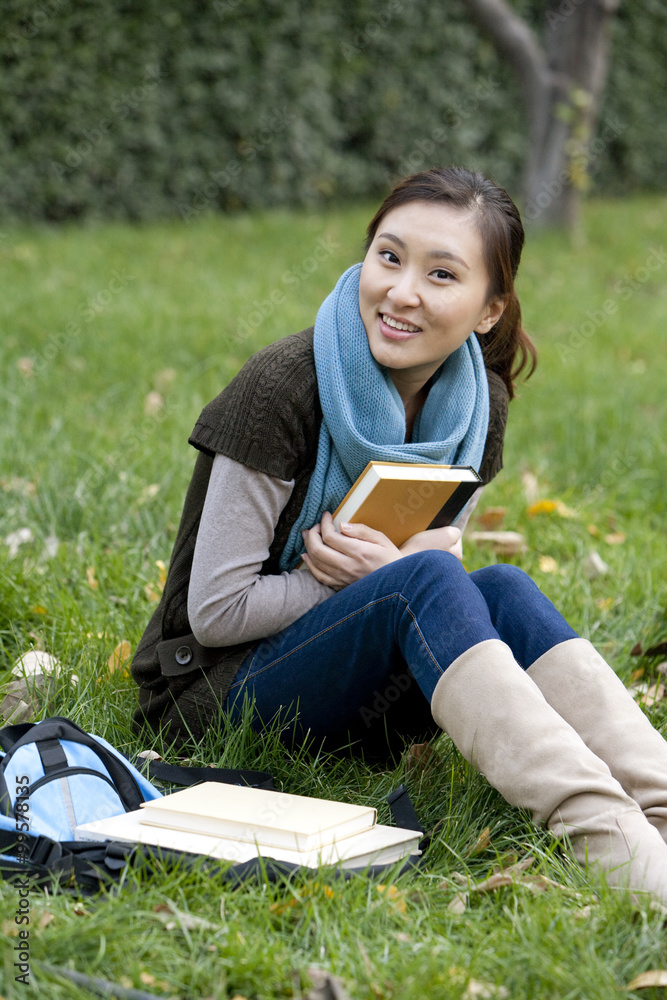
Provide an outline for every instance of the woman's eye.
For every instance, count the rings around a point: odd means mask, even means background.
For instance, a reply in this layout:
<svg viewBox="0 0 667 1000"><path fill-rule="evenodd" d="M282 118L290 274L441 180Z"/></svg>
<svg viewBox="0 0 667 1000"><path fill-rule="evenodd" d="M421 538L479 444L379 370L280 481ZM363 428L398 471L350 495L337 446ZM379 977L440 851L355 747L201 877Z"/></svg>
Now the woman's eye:
<svg viewBox="0 0 667 1000"><path fill-rule="evenodd" d="M392 264L399 263L398 257L394 251L387 249L379 252L380 257L384 260Z"/></svg>
<svg viewBox="0 0 667 1000"><path fill-rule="evenodd" d="M454 279L455 276L451 272L447 270L442 268L438 268L431 273L438 279Z"/></svg>

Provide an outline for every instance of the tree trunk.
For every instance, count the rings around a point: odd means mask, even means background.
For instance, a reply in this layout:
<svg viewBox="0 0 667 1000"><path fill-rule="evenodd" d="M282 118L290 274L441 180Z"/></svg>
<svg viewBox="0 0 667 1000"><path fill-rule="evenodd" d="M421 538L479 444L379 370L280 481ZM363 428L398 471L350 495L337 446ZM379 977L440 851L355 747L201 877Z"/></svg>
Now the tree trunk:
<svg viewBox="0 0 667 1000"><path fill-rule="evenodd" d="M477 23L492 39L500 55L508 61L517 76L526 112L529 132L529 151L524 172L524 216L528 222L545 225L562 225L572 229L577 223L581 198L589 183L588 168L619 125L607 125L612 134L595 140L600 102L607 76L610 24L621 0L550 0L546 11L542 44L531 29L504 0L466 0L469 11Z"/></svg>

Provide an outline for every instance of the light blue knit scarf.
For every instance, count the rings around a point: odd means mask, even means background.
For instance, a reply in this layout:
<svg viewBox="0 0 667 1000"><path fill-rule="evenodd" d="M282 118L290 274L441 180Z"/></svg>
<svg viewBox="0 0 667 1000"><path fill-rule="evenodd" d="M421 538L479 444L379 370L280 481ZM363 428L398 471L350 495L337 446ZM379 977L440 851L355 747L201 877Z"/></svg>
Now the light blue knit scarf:
<svg viewBox="0 0 667 1000"><path fill-rule="evenodd" d="M487 435L489 415L488 385L481 349L474 334L443 363L416 419L411 442L404 443L406 427L404 406L389 373L373 359L359 309L360 263L347 270L319 309L315 325L314 352L319 394L323 414L316 463L300 514L291 530L280 560L281 570L292 570L304 549L300 530L317 524L325 511L333 512L370 460L470 465L479 470Z"/></svg>

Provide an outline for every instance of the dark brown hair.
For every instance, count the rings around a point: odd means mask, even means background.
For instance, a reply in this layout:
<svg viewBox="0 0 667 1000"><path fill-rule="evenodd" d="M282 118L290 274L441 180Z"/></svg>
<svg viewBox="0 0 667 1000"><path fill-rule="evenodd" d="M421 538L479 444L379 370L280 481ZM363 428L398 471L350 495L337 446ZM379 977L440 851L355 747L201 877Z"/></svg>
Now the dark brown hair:
<svg viewBox="0 0 667 1000"><path fill-rule="evenodd" d="M488 298L502 297L506 303L503 314L489 332L479 338L487 367L500 375L507 387L511 399L514 395L514 379L527 368L526 378L533 373L537 360L537 352L529 336L522 327L520 306L514 286L525 237L519 211L506 191L481 174L456 167L441 169L435 168L414 174L398 182L383 202L368 226L365 250L370 247L382 219L393 209L413 201L444 203L458 209L471 211L482 240L484 257L490 280Z"/></svg>

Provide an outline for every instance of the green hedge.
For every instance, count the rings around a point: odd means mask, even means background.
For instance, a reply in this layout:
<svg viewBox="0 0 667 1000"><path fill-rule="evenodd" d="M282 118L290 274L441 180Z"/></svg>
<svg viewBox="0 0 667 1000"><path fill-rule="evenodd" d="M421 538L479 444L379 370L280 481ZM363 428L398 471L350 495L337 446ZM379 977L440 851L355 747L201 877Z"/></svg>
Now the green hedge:
<svg viewBox="0 0 667 1000"><path fill-rule="evenodd" d="M283 204L310 206L332 199L375 196L391 177L438 161L475 164L516 191L525 147L523 120L513 76L468 20L462 0L345 0L333 5L330 0L166 0L4 0L0 58L4 90L0 128L0 217L31 219L196 217L205 211ZM667 28L667 12L659 0L622 5L616 31L614 63L602 117L615 115L628 124L593 162L601 184L608 191L665 184L667 143L658 136L665 122L656 98L667 89L667 67L663 51ZM524 0L523 8L537 17L540 0Z"/></svg>

